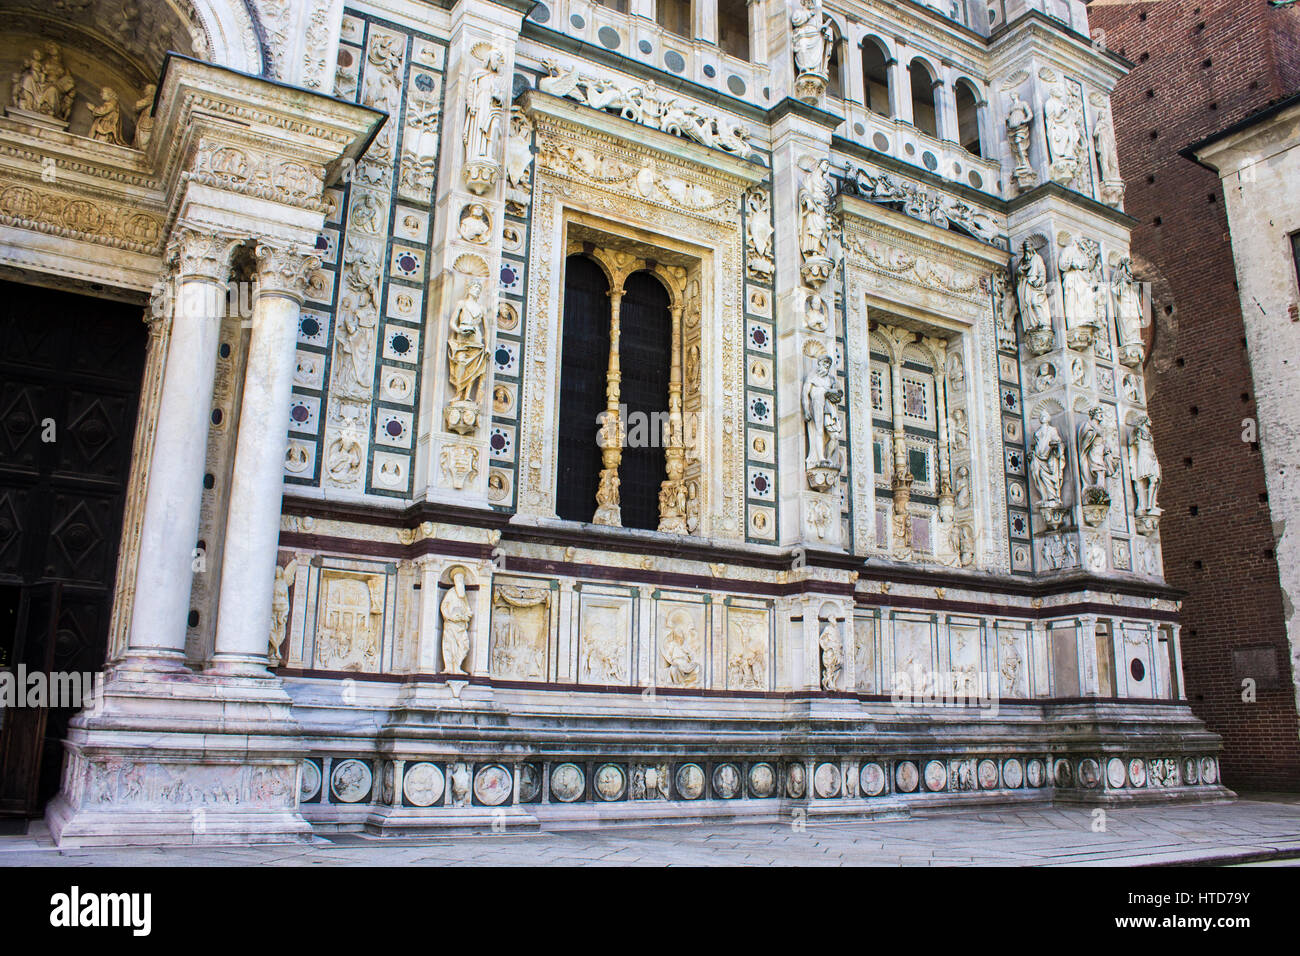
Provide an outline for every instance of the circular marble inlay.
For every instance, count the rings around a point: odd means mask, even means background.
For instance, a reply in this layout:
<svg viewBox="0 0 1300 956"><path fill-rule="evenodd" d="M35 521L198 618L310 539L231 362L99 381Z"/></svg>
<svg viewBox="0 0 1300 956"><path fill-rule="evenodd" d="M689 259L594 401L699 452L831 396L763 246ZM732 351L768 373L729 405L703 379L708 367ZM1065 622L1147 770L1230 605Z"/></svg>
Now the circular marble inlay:
<svg viewBox="0 0 1300 956"><path fill-rule="evenodd" d="M744 96L747 91L747 85L741 77L736 75L730 75L727 79L727 87L732 94L736 96Z"/></svg>
<svg viewBox="0 0 1300 956"><path fill-rule="evenodd" d="M540 773L536 764L519 764L518 770L519 782L519 799L521 803L528 803L536 799L540 791L541 785Z"/></svg>
<svg viewBox="0 0 1300 956"><path fill-rule="evenodd" d="M919 773L916 764L911 761L902 761L895 768L895 782L896 788L899 792L910 793L915 791L919 783Z"/></svg>
<svg viewBox="0 0 1300 956"><path fill-rule="evenodd" d="M985 759L978 762L976 774L980 789L997 789L999 782L998 765L991 759Z"/></svg>
<svg viewBox="0 0 1300 956"><path fill-rule="evenodd" d="M1200 778L1203 784L1208 785L1214 785L1218 779L1218 771L1217 760L1213 757L1203 757L1200 763Z"/></svg>
<svg viewBox="0 0 1300 956"><path fill-rule="evenodd" d="M1194 785L1198 783L1199 779L1199 766L1198 761L1194 758L1186 758L1183 762L1183 776L1187 785Z"/></svg>
<svg viewBox="0 0 1300 956"><path fill-rule="evenodd" d="M1021 762L1016 758L1010 758L1003 762L1002 771L1002 779L1004 784L1007 788L1014 789L1021 787L1024 779L1024 771Z"/></svg>
<svg viewBox="0 0 1300 956"><path fill-rule="evenodd" d="M1055 786L1059 788L1067 788L1071 786L1074 777L1071 765L1067 760L1061 759L1056 761L1054 768L1054 778Z"/></svg>
<svg viewBox="0 0 1300 956"><path fill-rule="evenodd" d="M303 771L300 786L301 800L308 801L314 799L320 791L322 780L320 767L315 761L305 760L303 764Z"/></svg>
<svg viewBox="0 0 1300 956"><path fill-rule="evenodd" d="M714 794L723 799L731 799L737 796L740 791L741 779L739 771L734 764L727 763L715 767L712 777L712 782Z"/></svg>
<svg viewBox="0 0 1300 956"><path fill-rule="evenodd" d="M876 132L873 137L873 142L876 148L881 151L888 151L890 144L889 138L883 132Z"/></svg>
<svg viewBox="0 0 1300 956"><path fill-rule="evenodd" d="M300 327L303 335L309 337L313 337L319 334L320 330L320 324L318 320L310 316L306 316L301 319Z"/></svg>
<svg viewBox="0 0 1300 956"><path fill-rule="evenodd" d="M500 765L492 765L480 769L476 775L473 787L475 796L484 806L498 806L508 801L512 795L513 783L509 771Z"/></svg>
<svg viewBox="0 0 1300 956"><path fill-rule="evenodd" d="M947 784L947 770L943 762L938 760L930 760L924 768L924 778L926 789L933 792L943 791Z"/></svg>
<svg viewBox="0 0 1300 956"><path fill-rule="evenodd" d="M822 763L816 769L814 777L814 793L821 798L832 798L839 795L842 782L842 775L839 767L831 763Z"/></svg>
<svg viewBox="0 0 1300 956"><path fill-rule="evenodd" d="M925 151L922 156L923 162L926 168L932 171L936 170L938 165L938 161L934 154L929 151Z"/></svg>
<svg viewBox="0 0 1300 956"><path fill-rule="evenodd" d="M639 41L638 46L639 51L644 55L649 55L653 50L653 45L648 41L643 39Z"/></svg>
<svg viewBox="0 0 1300 956"><path fill-rule="evenodd" d="M585 784L585 777L581 768L574 763L564 763L554 768L551 773L550 780L550 787L552 795L558 800L565 803L577 801L583 796Z"/></svg>
<svg viewBox="0 0 1300 956"><path fill-rule="evenodd" d="M1135 681L1140 682L1144 680L1145 676L1145 667L1142 661L1137 658L1133 658L1130 665L1130 673Z"/></svg>
<svg viewBox="0 0 1300 956"><path fill-rule="evenodd" d="M421 762L407 768L404 774L403 785L403 793L407 802L416 807L427 807L437 803L443 793L445 785L445 778L441 769L432 763Z"/></svg>
<svg viewBox="0 0 1300 956"><path fill-rule="evenodd" d="M689 763L680 766L676 771L675 780L677 794L685 799L692 800L697 799L703 795L705 784L705 775L699 764Z"/></svg>
<svg viewBox="0 0 1300 956"><path fill-rule="evenodd" d="M874 797L880 795L885 789L886 780L884 771L880 764L874 762L870 762L863 765L859 774L861 790L868 796Z"/></svg>
<svg viewBox="0 0 1300 956"><path fill-rule="evenodd" d="M364 800L371 792L373 781L372 771L366 763L356 759L345 759L334 766L331 775L331 786L335 797L340 801L346 803L355 803Z"/></svg>
<svg viewBox="0 0 1300 956"><path fill-rule="evenodd" d="M581 16L577 14L573 14L570 18L571 25L577 29L583 29L585 26L585 19Z"/></svg>
<svg viewBox="0 0 1300 956"><path fill-rule="evenodd" d="M1140 788L1146 786L1147 776L1147 772L1145 762L1140 758L1135 758L1129 761L1128 770L1128 775L1133 787Z"/></svg>
<svg viewBox="0 0 1300 956"><path fill-rule="evenodd" d="M1107 761L1106 770L1106 774L1107 782L1111 788L1118 789L1123 787L1127 781L1124 762L1121 758L1113 757Z"/></svg>
<svg viewBox="0 0 1300 956"><path fill-rule="evenodd" d="M1092 758L1086 758L1079 763L1077 775L1080 784L1084 787L1090 789L1095 788L1100 782L1101 771L1098 762Z"/></svg>
<svg viewBox="0 0 1300 956"><path fill-rule="evenodd" d="M908 142L904 144L904 149L905 153L909 156L914 156L916 152L916 148L914 144Z"/></svg>
<svg viewBox="0 0 1300 956"><path fill-rule="evenodd" d="M983 179L979 172L975 170L971 170L968 177L970 183L974 188L979 189L983 187Z"/></svg>
<svg viewBox="0 0 1300 956"><path fill-rule="evenodd" d="M598 31L598 38L605 47L612 50L617 50L621 42L621 38L618 32L613 27L605 26Z"/></svg>
<svg viewBox="0 0 1300 956"><path fill-rule="evenodd" d="M774 768L769 763L759 763L751 766L749 770L749 787L754 796L762 798L769 797L775 793L776 785L776 777Z"/></svg>
<svg viewBox="0 0 1300 956"><path fill-rule="evenodd" d="M706 64L702 71L707 78L714 78L716 75L716 68L710 64Z"/></svg>
<svg viewBox="0 0 1300 956"><path fill-rule="evenodd" d="M1045 781L1045 769L1043 761L1036 758L1027 762L1026 769L1026 778L1030 787L1035 788L1042 787Z"/></svg>
<svg viewBox="0 0 1300 956"><path fill-rule="evenodd" d="M545 23L549 21L550 15L550 10L545 4L538 2L531 10L528 17L538 23Z"/></svg>
<svg viewBox="0 0 1300 956"><path fill-rule="evenodd" d="M664 62L666 67L672 72L679 73L683 71L685 67L685 61L681 54L674 50L667 50L664 55Z"/></svg>
<svg viewBox="0 0 1300 956"><path fill-rule="evenodd" d="M607 801L615 801L622 798L626 790L627 777L625 772L621 767L611 764L607 764L600 767L597 771L594 778L594 789L600 798Z"/></svg>
<svg viewBox="0 0 1300 956"><path fill-rule="evenodd" d="M788 766L786 788L788 796L797 799L802 798L806 790L806 771L803 763L794 763Z"/></svg>

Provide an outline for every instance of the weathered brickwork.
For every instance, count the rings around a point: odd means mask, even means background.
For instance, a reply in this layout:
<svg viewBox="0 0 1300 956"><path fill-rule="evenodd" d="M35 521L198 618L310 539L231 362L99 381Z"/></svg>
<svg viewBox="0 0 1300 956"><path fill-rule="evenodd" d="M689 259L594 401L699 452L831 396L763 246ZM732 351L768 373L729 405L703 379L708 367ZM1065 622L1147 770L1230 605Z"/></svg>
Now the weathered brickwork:
<svg viewBox="0 0 1300 956"><path fill-rule="evenodd" d="M1254 417L1254 393L1219 177L1179 155L1179 150L1244 118L1300 87L1300 11L1229 0L1166 0L1160 3L1092 4L1089 11L1094 36L1135 63L1114 93L1117 138L1128 190L1125 208L1139 222L1133 233L1134 263L1145 260L1157 302L1147 369L1150 405L1159 455L1167 463L1161 495L1166 512L1162 529L1165 568L1169 582L1185 590L1183 643L1185 680L1194 711L1225 739L1224 782L1237 789L1300 789L1300 738L1289 676L1285 621L1290 613L1279 587L1264 475L1258 444L1243 440L1243 421ZM1257 702L1245 704L1234 651L1263 646L1273 650L1281 676L1274 687L1259 688Z"/></svg>

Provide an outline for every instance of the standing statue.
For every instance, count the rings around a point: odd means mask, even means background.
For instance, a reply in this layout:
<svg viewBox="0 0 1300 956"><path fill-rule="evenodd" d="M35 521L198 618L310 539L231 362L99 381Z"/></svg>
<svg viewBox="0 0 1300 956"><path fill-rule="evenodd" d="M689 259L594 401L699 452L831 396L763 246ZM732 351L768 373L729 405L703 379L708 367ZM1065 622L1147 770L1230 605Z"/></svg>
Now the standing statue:
<svg viewBox="0 0 1300 956"><path fill-rule="evenodd" d="M154 113L154 101L157 90L156 84L151 83L146 86L142 97L134 102L135 120L135 130L133 144L136 149L145 150L151 139L155 122Z"/></svg>
<svg viewBox="0 0 1300 956"><path fill-rule="evenodd" d="M1038 184L1038 177L1032 166L1030 158L1030 140L1034 115L1031 106L1023 101L1018 92L1012 92L1012 101L1007 114L1006 125L1010 147L1015 164L1013 175L1017 185L1023 191Z"/></svg>
<svg viewBox="0 0 1300 956"><path fill-rule="evenodd" d="M464 296L457 302L449 323L448 356L450 398L443 414L447 429L461 434L471 434L477 429L481 391L487 368L487 356L484 327L485 311L479 300L482 293L482 283L476 279L470 283Z"/></svg>
<svg viewBox="0 0 1300 956"><path fill-rule="evenodd" d="M284 566L275 568L272 605L272 623L270 635L268 656L272 666L278 666L281 662L281 649L285 638L287 622L290 609L289 588L296 574L298 562L294 559Z"/></svg>
<svg viewBox="0 0 1300 956"><path fill-rule="evenodd" d="M843 668L843 654L839 635L834 625L832 624L823 629L819 637L821 668L820 684L822 689L828 691L839 690Z"/></svg>
<svg viewBox="0 0 1300 956"><path fill-rule="evenodd" d="M829 255L831 233L829 161L824 159L814 162L811 157L804 157L800 164L804 171L798 191L799 215L799 245L803 261L800 272L807 284L816 286L829 280L834 264Z"/></svg>
<svg viewBox="0 0 1300 956"><path fill-rule="evenodd" d="M507 103L505 81L501 74L505 60L502 51L486 43L478 43L471 51L471 56L481 64L470 73L465 94L466 112L464 135L466 188L478 195L484 195L494 187L500 171L500 165L495 158L494 149L497 128L501 123Z"/></svg>
<svg viewBox="0 0 1300 956"><path fill-rule="evenodd" d="M1088 419L1079 427L1078 446L1081 476L1085 488L1096 488L1105 490L1107 478L1117 474L1119 470L1118 453L1108 443L1104 419L1106 410L1098 404L1090 410Z"/></svg>
<svg viewBox="0 0 1300 956"><path fill-rule="evenodd" d="M799 5L791 12L791 23L795 70L796 74L795 87L796 97L816 106L825 92L828 80L828 70L834 35L829 23L823 14L820 0L800 0Z"/></svg>
<svg viewBox="0 0 1300 956"><path fill-rule="evenodd" d="M458 568L452 573L452 587L448 589L440 605L442 620L442 652L444 673L468 673L464 666L469 652L469 629L474 615L466 594L465 583L465 572Z"/></svg>
<svg viewBox="0 0 1300 956"><path fill-rule="evenodd" d="M774 273L773 248L773 238L774 230L771 222L769 197L767 191L761 188L754 188L746 193L747 265L750 274L756 279L770 281Z"/></svg>
<svg viewBox="0 0 1300 956"><path fill-rule="evenodd" d="M806 467L809 486L814 490L824 492L830 489L839 478L840 468L839 437L843 430L838 407L843 397L833 367L831 355L824 354L818 357L815 369L806 375L803 386L801 406L806 428L807 450Z"/></svg>
<svg viewBox="0 0 1300 956"><path fill-rule="evenodd" d="M1034 355L1041 355L1054 348L1055 344L1048 291L1046 262L1027 239L1023 244L1021 261L1017 269L1017 295L1019 302L1022 327L1026 335L1027 344Z"/></svg>
<svg viewBox="0 0 1300 956"><path fill-rule="evenodd" d="M103 87L100 94L103 102L97 106L93 105L89 107L92 119L88 132L90 139L119 146L127 145L121 130L122 121L119 100L115 91L109 87Z"/></svg>
<svg viewBox="0 0 1300 956"><path fill-rule="evenodd" d="M1125 257L1120 259L1112 271L1111 290L1114 299L1117 330L1120 343L1120 362L1131 367L1139 366L1144 361L1144 346L1142 338L1142 328L1144 316L1143 306L1137 283L1132 273L1131 258Z"/></svg>
<svg viewBox="0 0 1300 956"><path fill-rule="evenodd" d="M1045 407L1038 412L1039 426L1033 434L1030 449L1029 472L1041 506L1045 508L1058 509L1062 506L1062 493L1065 465L1065 445L1059 432L1051 423L1051 415Z"/></svg>
<svg viewBox="0 0 1300 956"><path fill-rule="evenodd" d="M1128 442L1128 461L1130 477L1137 497L1136 515L1157 517L1161 512L1156 501L1162 478L1161 467L1156 455L1149 416L1142 415L1133 425Z"/></svg>
<svg viewBox="0 0 1300 956"><path fill-rule="evenodd" d="M1067 343L1070 348L1084 350L1092 344L1097 332L1097 292L1095 274L1100 262L1100 250L1096 241L1080 237L1064 248L1058 260L1058 270L1061 276Z"/></svg>
<svg viewBox="0 0 1300 956"><path fill-rule="evenodd" d="M1120 171L1115 131L1111 111L1103 108L1096 116L1094 130L1094 142L1100 179L1101 198L1106 204L1118 208L1122 202L1125 190L1125 186Z"/></svg>
<svg viewBox="0 0 1300 956"><path fill-rule="evenodd" d="M1066 186L1075 182L1079 173L1079 155L1084 146L1080 117L1077 109L1069 100L1064 90L1053 88L1044 104L1050 159L1050 178Z"/></svg>

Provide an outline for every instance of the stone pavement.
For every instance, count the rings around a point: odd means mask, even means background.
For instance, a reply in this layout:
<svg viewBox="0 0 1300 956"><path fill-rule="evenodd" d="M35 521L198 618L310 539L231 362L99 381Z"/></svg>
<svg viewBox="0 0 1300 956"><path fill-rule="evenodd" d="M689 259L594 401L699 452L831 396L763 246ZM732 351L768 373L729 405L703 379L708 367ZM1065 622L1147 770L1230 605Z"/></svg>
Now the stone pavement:
<svg viewBox="0 0 1300 956"><path fill-rule="evenodd" d="M1246 798L1230 804L1107 810L1104 833L1095 831L1092 809L1066 807L923 813L906 820L811 824L804 828L770 824L712 824L614 828L579 831L443 836L382 842L357 834L340 834L303 846L57 850L42 826L23 836L0 836L0 866L38 866L449 865L921 865L1044 865L1063 866L1273 862L1289 860L1300 866L1300 800L1293 796Z"/></svg>

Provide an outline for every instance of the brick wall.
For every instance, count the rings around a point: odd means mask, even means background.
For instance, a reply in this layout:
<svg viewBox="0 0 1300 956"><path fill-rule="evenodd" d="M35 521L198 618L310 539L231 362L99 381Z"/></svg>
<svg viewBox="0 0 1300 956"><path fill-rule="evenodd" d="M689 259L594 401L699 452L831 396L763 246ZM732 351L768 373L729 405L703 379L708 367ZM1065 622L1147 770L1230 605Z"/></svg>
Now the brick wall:
<svg viewBox="0 0 1300 956"><path fill-rule="evenodd" d="M1224 738L1223 774L1226 785L1240 790L1300 789L1300 731L1291 686L1282 592L1278 582L1262 461L1257 447L1242 441L1242 420L1254 415L1253 389L1219 176L1177 155L1179 150L1252 114L1300 85L1300 9L1270 8L1264 0L1161 0L1133 3L1094 3L1088 9L1093 34L1136 65L1115 91L1113 103L1121 165L1128 186L1126 211L1140 222L1133 233L1134 261L1154 283L1157 303L1146 373L1151 416L1164 475L1160 496L1165 572L1170 583L1185 590L1182 642L1186 688L1193 710ZM1284 678L1277 689L1259 690L1257 703L1244 703L1231 656L1234 646L1272 645Z"/></svg>

